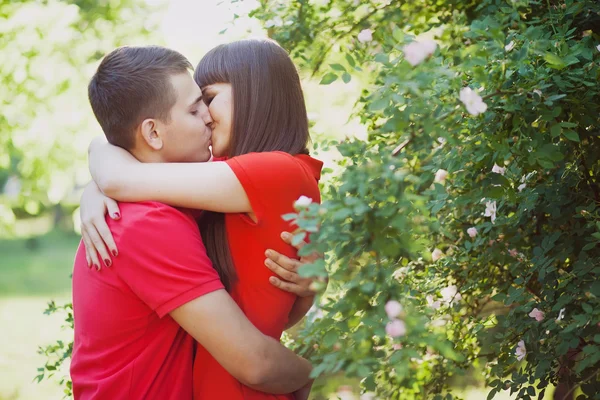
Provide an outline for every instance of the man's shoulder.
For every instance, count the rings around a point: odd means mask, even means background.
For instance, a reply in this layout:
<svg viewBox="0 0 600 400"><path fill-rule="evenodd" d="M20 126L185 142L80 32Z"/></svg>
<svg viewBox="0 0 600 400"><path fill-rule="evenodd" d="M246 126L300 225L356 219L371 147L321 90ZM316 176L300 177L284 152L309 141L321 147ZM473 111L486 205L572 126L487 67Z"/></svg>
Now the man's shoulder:
<svg viewBox="0 0 600 400"><path fill-rule="evenodd" d="M136 230L142 229L147 226L166 224L179 224L186 225L191 224L195 227L195 221L190 211L186 209L181 209L170 206L166 204L154 201L146 201L142 202L124 203L126 202L119 203L122 219L113 222L115 226L120 225L127 228L127 231L131 229Z"/></svg>

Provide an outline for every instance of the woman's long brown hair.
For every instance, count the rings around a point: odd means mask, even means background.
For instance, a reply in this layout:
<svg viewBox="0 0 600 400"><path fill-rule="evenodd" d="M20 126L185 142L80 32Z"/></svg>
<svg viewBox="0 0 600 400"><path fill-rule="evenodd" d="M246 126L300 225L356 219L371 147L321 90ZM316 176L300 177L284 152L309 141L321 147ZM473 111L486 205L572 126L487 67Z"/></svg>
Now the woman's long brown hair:
<svg viewBox="0 0 600 400"><path fill-rule="evenodd" d="M300 81L296 68L286 51L273 41L252 39L233 42L218 46L207 53L198 64L194 76L195 81L201 88L218 83L228 83L232 85L233 105L232 132L227 156L232 157L253 152L281 151L291 154L308 154L307 146L310 139L306 109ZM228 243L224 213L204 212L199 224L200 231L209 256L225 287L228 291L237 278Z"/></svg>

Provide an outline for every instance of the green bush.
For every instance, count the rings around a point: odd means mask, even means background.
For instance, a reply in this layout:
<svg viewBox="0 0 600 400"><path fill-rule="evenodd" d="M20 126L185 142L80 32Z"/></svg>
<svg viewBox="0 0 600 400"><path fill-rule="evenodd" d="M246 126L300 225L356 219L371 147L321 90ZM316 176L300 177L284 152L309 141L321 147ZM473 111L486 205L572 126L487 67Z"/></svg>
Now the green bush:
<svg viewBox="0 0 600 400"><path fill-rule="evenodd" d="M557 386L556 395L568 398L581 389L583 398L600 398L600 220L598 176L600 172L599 5L596 1L513 0L457 1L351 1L345 0L278 2L264 0L252 14L268 23L270 35L290 51L301 66L322 77L321 84L359 79L364 88L356 113L369 128L368 141L348 140L334 144L343 157L332 185L324 189L324 204L299 208L299 215L287 215L301 224L298 240L308 231L312 242L306 251L318 250L326 254L325 262L305 267L304 274L330 275L329 289L321 296L318 314L303 332L297 346L315 362L314 376L342 371L348 376L361 378L364 390L376 392L381 398L453 398L451 385L473 366L482 369L491 395L507 389L523 400L542 395L550 384Z"/></svg>

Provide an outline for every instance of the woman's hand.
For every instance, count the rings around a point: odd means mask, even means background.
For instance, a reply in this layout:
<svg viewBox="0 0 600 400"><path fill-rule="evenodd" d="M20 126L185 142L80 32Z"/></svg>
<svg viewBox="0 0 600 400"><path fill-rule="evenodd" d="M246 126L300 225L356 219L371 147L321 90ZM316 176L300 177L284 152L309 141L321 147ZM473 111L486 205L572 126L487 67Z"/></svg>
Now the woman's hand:
<svg viewBox="0 0 600 400"><path fill-rule="evenodd" d="M117 202L104 195L95 183L92 182L86 186L81 198L80 213L82 238L85 246L87 263L90 268L93 264L99 271L101 265L98 255L103 261L108 268L112 263L109 251L115 256L119 254L111 233L105 219L105 215L108 213L112 219L116 220L120 219L120 211Z"/></svg>
<svg viewBox="0 0 600 400"><path fill-rule="evenodd" d="M128 152L121 148L110 144L102 137L97 137L91 141L88 151L89 163L89 169L94 181L103 193L112 196L115 189L123 184L121 179L125 173L129 174L133 168L140 162Z"/></svg>
<svg viewBox="0 0 600 400"><path fill-rule="evenodd" d="M271 277L269 282L273 285L285 291L295 294L300 297L313 297L316 292L310 287L315 279L302 277L298 274L298 270L302 265L312 263L319 259L321 256L315 253L308 256L302 256L300 260L292 259L273 250L269 249L265 254L267 257L265 264L269 269L280 277ZM292 235L284 231L281 235L283 241L291 245ZM295 247L299 250L307 243L302 242Z"/></svg>

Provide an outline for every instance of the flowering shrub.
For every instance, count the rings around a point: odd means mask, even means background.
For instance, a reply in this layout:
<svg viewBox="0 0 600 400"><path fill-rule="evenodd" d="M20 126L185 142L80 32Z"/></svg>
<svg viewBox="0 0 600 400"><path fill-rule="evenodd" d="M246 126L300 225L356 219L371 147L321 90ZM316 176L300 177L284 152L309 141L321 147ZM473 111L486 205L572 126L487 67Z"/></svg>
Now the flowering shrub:
<svg viewBox="0 0 600 400"><path fill-rule="evenodd" d="M268 32L290 51L301 67L323 77L322 84L360 79L364 89L356 109L361 120L369 129L368 141L352 140L327 144L341 152L340 172L324 190L324 204L305 204L286 218L298 221L297 241L312 231L308 251L323 251L325 260L303 268L303 275L330 276L329 286L319 299L317 310L297 341L300 351L312 356L315 376L341 372L360 379L364 391L375 392L382 399L411 398L453 398L452 384L474 370L482 373L490 390L490 398L502 390L517 394L518 399L541 398L550 385L556 386L556 398L571 398L577 390L585 398L600 398L600 221L598 176L600 172L599 3L589 0L377 1L358 2L349 0L281 2L262 0L254 15L264 21L277 17L286 22Z"/></svg>

